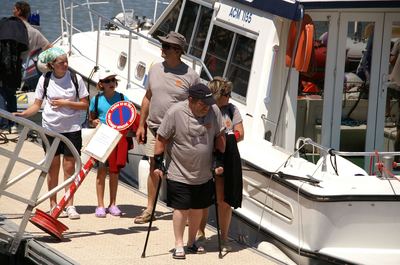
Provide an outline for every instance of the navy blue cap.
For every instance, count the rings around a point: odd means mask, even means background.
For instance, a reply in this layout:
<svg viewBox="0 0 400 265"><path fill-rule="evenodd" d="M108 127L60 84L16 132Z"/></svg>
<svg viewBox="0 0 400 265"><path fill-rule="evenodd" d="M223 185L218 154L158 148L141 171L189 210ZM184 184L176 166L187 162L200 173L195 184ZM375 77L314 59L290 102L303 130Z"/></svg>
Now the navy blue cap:
<svg viewBox="0 0 400 265"><path fill-rule="evenodd" d="M210 105L212 105L216 103L211 91L207 86L201 83L194 85L189 88L189 96L193 98L202 100L205 104Z"/></svg>

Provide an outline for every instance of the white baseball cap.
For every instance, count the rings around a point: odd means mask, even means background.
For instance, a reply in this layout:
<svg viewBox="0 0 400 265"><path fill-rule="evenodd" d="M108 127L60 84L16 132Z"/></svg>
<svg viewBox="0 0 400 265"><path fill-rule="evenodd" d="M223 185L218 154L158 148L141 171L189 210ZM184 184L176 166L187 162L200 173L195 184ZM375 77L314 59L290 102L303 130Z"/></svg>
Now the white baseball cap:
<svg viewBox="0 0 400 265"><path fill-rule="evenodd" d="M99 69L95 74L97 77L98 81L106 79L112 77L116 77L117 75L116 73L108 69Z"/></svg>

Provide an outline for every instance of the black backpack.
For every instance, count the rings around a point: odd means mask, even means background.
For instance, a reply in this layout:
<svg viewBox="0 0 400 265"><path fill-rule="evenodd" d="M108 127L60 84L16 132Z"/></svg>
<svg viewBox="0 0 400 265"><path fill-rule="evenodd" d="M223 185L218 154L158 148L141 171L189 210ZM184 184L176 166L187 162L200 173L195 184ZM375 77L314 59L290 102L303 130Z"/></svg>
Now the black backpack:
<svg viewBox="0 0 400 265"><path fill-rule="evenodd" d="M47 97L47 88L49 84L50 79L52 72L50 71L45 74L45 78L43 86L44 91L43 95L42 100L46 97ZM79 101L79 86L76 74L75 72L70 71L70 73L71 79L75 87L76 91L76 96Z"/></svg>

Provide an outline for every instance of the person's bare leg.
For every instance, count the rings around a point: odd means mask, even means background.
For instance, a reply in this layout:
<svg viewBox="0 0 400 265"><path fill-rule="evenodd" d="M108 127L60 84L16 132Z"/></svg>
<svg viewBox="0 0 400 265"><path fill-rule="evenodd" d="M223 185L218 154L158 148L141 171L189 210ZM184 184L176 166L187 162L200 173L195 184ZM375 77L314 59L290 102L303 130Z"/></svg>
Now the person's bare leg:
<svg viewBox="0 0 400 265"><path fill-rule="evenodd" d="M189 211L188 218L189 222L188 241L187 245L190 246L195 242L197 231L199 230L199 226L201 221L201 218L203 213L203 209L190 209Z"/></svg>
<svg viewBox="0 0 400 265"><path fill-rule="evenodd" d="M197 233L198 237L203 236L205 237L205 229L208 219L208 214L209 208L204 208L206 209L202 209L202 215L200 223L198 232Z"/></svg>
<svg viewBox="0 0 400 265"><path fill-rule="evenodd" d="M150 170L148 178L147 189L148 189L147 202L147 206L146 211L149 213L151 213L153 208L154 203L156 199L156 197L155 199L158 184L159 178L159 177L154 175L155 165L154 159L152 156L150 159Z"/></svg>
<svg viewBox="0 0 400 265"><path fill-rule="evenodd" d="M158 185L159 177L155 175L154 176L154 171L155 167L154 158L150 157L150 165L149 174L147 180L147 206L144 212L141 213L141 215L135 217L135 218L134 222L138 224L144 223L150 221L150 216L152 212L154 203L156 199L156 193Z"/></svg>
<svg viewBox="0 0 400 265"><path fill-rule="evenodd" d="M183 240L184 230L186 225L186 221L188 217L189 210L184 210L174 209L173 214L173 225L175 240L175 247L183 247L184 245Z"/></svg>
<svg viewBox="0 0 400 265"><path fill-rule="evenodd" d="M58 181L60 166L60 155L55 155L51 163L51 165L49 169L47 181L48 186L48 190L50 190L57 186L58 185ZM57 194L55 194L50 197L50 209L51 209L57 205Z"/></svg>
<svg viewBox="0 0 400 265"><path fill-rule="evenodd" d="M104 209L104 197L105 183L105 179L107 172L107 168L105 167L99 167L97 171L96 186L96 190L98 203L98 207L103 207Z"/></svg>
<svg viewBox="0 0 400 265"><path fill-rule="evenodd" d="M117 173L110 173L109 176L110 194L110 206L112 206L116 205L116 200L118 185L119 174Z"/></svg>
<svg viewBox="0 0 400 265"><path fill-rule="evenodd" d="M224 181L223 177L217 177L216 180L216 192L218 207L219 220L219 224L221 232L221 239L223 240L227 240L228 238L228 234L230 222L231 222L232 210L229 204L227 204L224 200Z"/></svg>
<svg viewBox="0 0 400 265"><path fill-rule="evenodd" d="M64 156L63 161L64 180L68 179L71 175L72 176L75 170L75 160L73 156ZM71 197L67 204L66 203L66 207L74 205L73 204L73 196L71 196ZM64 189L67 191L68 190L70 185Z"/></svg>

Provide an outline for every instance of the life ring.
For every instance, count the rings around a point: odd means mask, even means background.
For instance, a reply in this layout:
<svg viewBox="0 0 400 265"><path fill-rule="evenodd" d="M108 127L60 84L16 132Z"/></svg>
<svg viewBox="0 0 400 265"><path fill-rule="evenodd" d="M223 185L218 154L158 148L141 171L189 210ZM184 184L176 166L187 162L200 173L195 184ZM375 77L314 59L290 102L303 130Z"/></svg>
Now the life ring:
<svg viewBox="0 0 400 265"><path fill-rule="evenodd" d="M306 14L303 19L300 30L299 40L293 66L300 72L307 72L310 66L311 59L313 50L314 32L314 25L312 20L310 16ZM299 22L292 21L290 25L288 37L287 41L286 58L286 66L290 67L290 65L292 58L292 54L296 41L297 30L297 26Z"/></svg>

